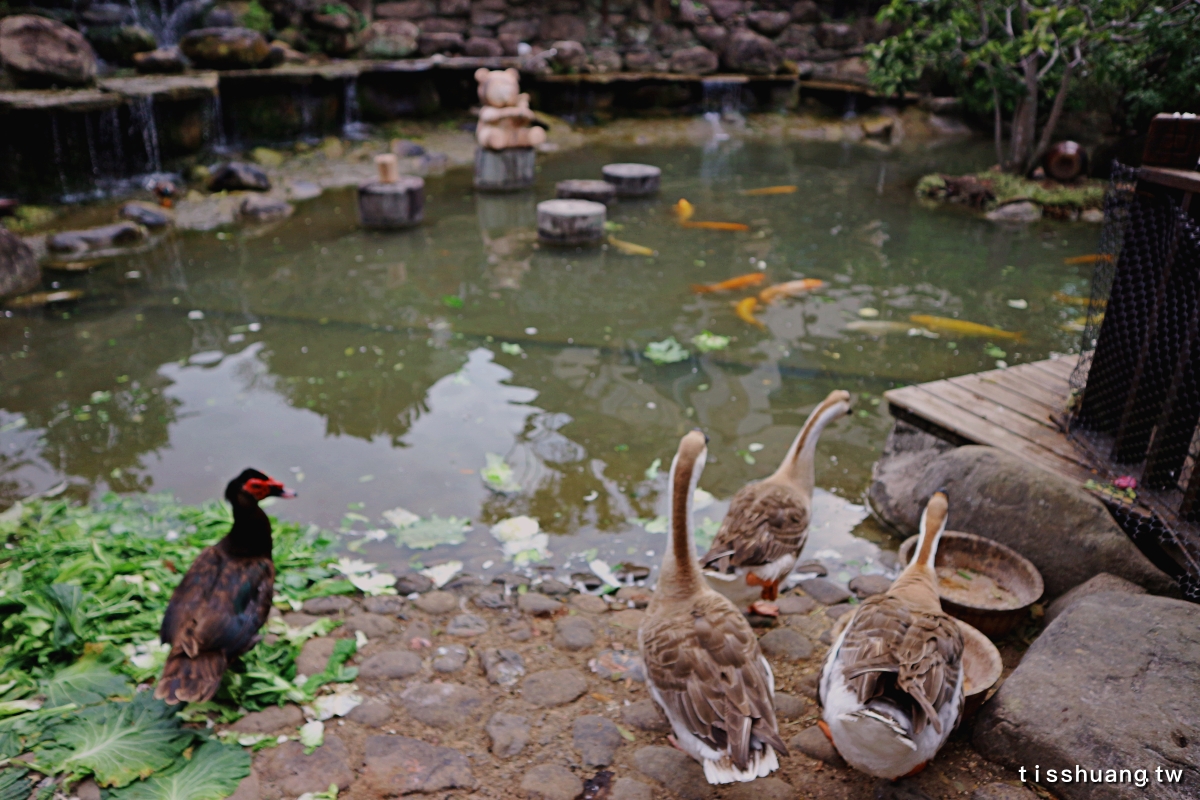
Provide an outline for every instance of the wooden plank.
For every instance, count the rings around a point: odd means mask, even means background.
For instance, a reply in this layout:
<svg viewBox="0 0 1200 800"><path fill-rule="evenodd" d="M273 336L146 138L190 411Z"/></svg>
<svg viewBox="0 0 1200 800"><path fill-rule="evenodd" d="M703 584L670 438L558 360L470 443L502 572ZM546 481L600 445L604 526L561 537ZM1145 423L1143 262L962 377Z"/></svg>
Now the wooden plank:
<svg viewBox="0 0 1200 800"><path fill-rule="evenodd" d="M962 438L984 445L994 446L1077 483L1081 483L1095 477L1093 473L1073 461L1065 459L1014 434L1008 432L992 423L964 413L955 406L917 389L918 399L907 396L895 397L900 390L891 390L884 395L890 404L894 404L939 426Z"/></svg>
<svg viewBox="0 0 1200 800"><path fill-rule="evenodd" d="M1159 167L1143 167L1138 170L1139 179L1160 185L1190 193L1200 192L1200 173L1194 171Z"/></svg>
<svg viewBox="0 0 1200 800"><path fill-rule="evenodd" d="M976 375L967 375L949 380L953 384L963 388L981 398L1000 405L1041 425L1057 430L1050 417L1053 410L1050 406L1017 393L996 383L988 381Z"/></svg>
<svg viewBox="0 0 1200 800"><path fill-rule="evenodd" d="M1071 359L1063 358L1061 359L1052 359L1039 361L1021 365L1019 366L1039 370L1055 376L1060 376L1064 381L1068 381L1077 364L1077 359Z"/></svg>
<svg viewBox="0 0 1200 800"><path fill-rule="evenodd" d="M1001 386L1012 392L1029 398L1038 403L1046 406L1052 411L1061 410L1067 398L1058 393L1043 388L1038 384L1021 377L1021 373L1008 370L995 370L977 374L980 381Z"/></svg>
<svg viewBox="0 0 1200 800"><path fill-rule="evenodd" d="M1040 369L1030 369L1020 373L1020 377L1061 398L1060 403L1064 403L1069 395L1070 387L1069 382L1059 375L1054 375Z"/></svg>
<svg viewBox="0 0 1200 800"><path fill-rule="evenodd" d="M991 401L948 381L941 381L922 385L918 388L962 410L963 414L970 414L992 423L1009 433L1019 436L1035 445L1086 468L1086 462L1061 433Z"/></svg>

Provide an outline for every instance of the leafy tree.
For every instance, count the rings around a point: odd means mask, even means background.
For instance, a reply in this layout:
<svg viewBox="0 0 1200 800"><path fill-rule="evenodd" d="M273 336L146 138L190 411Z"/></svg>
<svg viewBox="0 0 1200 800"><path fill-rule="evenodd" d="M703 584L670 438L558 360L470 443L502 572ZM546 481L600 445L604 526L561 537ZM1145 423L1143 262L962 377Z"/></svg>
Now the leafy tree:
<svg viewBox="0 0 1200 800"><path fill-rule="evenodd" d="M1074 82L1100 69L1110 80L1121 82L1134 91L1145 82L1137 75L1158 41L1173 37L1187 41L1185 18L1195 20L1196 0L1188 0L1168 9L1152 7L1149 0L893 0L880 11L878 19L895 24L903 30L869 49L870 78L877 87L892 94L914 87L930 69L940 73L954 86L970 109L992 113L997 160L1006 170L1022 175L1031 171L1048 148ZM1185 46L1177 51L1199 73L1197 56ZM1002 131L1007 113L1011 130L1008 151L1004 153ZM1134 97L1139 104L1156 103L1159 97L1149 92ZM1173 90L1182 89L1179 79L1166 75L1163 81L1174 82Z"/></svg>

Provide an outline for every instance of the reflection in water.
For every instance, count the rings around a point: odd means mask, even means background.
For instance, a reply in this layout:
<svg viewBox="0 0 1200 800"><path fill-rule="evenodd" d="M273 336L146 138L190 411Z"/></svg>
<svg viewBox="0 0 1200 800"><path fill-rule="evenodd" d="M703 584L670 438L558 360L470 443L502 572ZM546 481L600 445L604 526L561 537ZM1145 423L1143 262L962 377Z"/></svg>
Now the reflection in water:
<svg viewBox="0 0 1200 800"><path fill-rule="evenodd" d="M275 227L172 236L155 249L61 281L89 294L77 309L0 319L0 505L68 479L76 496L103 490L169 490L190 503L215 497L229 476L249 464L297 482L301 498L277 512L359 532L386 526L381 513L394 508L474 520L464 545L409 552L388 540L363 542L363 557L402 565L458 557L474 573L505 568L488 525L524 513L551 534L552 564L581 567L593 556L657 565L666 539L655 519L665 514L666 469L681 434L698 425L712 437L703 486L719 500L700 513L702 531L714 527L737 488L772 471L811 408L835 387L855 393L856 413L827 429L818 452L817 514L805 557L822 556L838 570L878 570L876 543L886 540L856 503L890 423L879 395L891 386L1036 359L1074 346L1074 336L1058 329L1077 312L1052 300L1053 292L1086 296L1084 275L1061 257L1093 249L1093 229L1050 222L1012 233L945 208L927 210L912 199L911 184L924 171L964 169L986 163L987 148L890 156L854 146L745 144L734 139L710 147L579 153L543 160L538 193L475 197L464 172L429 179L429 221L419 229L400 233L364 232L355 227L352 192L327 193ZM617 203L609 212L622 237L659 251L655 258L537 247L534 206L560 178L596 176L602 163L647 160L665 168L662 197ZM822 291L762 308L763 333L737 320L731 305L755 290L696 296L687 287L764 269L769 284L809 276L827 282ZM954 317L1026 333L1023 344L906 335L909 314ZM647 344L673 336L686 347L704 330L732 339L728 348L659 367L642 357ZM676 225L669 206L683 195L707 218L745 222L749 233L686 230ZM480 475L490 453L505 459L521 491L490 492ZM740 190L783 184L799 186L795 194L747 198ZM863 308L877 310L880 326L852 329Z"/></svg>

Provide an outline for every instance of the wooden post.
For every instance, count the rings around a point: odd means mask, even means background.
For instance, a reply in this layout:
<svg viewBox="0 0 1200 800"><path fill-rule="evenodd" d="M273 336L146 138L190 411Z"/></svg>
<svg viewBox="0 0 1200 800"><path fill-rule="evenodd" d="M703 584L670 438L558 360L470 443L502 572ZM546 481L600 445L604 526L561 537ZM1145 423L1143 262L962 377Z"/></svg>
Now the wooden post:
<svg viewBox="0 0 1200 800"><path fill-rule="evenodd" d="M558 182L556 186L556 197L560 199L579 199L602 203L608 205L616 200L616 187L607 181L599 180L589 180L571 179Z"/></svg>
<svg viewBox="0 0 1200 800"><path fill-rule="evenodd" d="M556 199L540 202L537 207L537 223L539 240L548 244L567 246L598 245L603 238L606 219L606 208L603 204L585 200L571 199Z"/></svg>
<svg viewBox="0 0 1200 800"><path fill-rule="evenodd" d="M643 197L655 194L660 190L661 178L661 169L655 166L633 163L618 163L606 165L601 169L604 180L615 185L617 197Z"/></svg>
<svg viewBox="0 0 1200 800"><path fill-rule="evenodd" d="M481 146L476 148L474 188L483 191L492 191L501 192L518 191L532 186L536 176L536 167L535 152L533 148L510 148L502 150L492 150Z"/></svg>
<svg viewBox="0 0 1200 800"><path fill-rule="evenodd" d="M413 176L399 176L398 158L391 153L375 157L379 177L377 181L364 182L358 188L358 204L361 223L364 227L376 229L400 229L415 226L423 220L424 202L424 179Z"/></svg>

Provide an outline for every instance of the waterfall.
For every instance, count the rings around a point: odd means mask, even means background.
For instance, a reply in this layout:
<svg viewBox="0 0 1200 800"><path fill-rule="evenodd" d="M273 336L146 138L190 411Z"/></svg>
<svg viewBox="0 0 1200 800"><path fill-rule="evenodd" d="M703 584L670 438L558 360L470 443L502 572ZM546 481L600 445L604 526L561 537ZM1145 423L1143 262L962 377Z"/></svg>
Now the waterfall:
<svg viewBox="0 0 1200 800"><path fill-rule="evenodd" d="M152 96L135 98L130 104L131 115L133 123L140 129L145 149L148 172L161 172L162 168L157 127L154 111Z"/></svg>
<svg viewBox="0 0 1200 800"><path fill-rule="evenodd" d="M144 23L156 36L161 46L175 45L186 31L199 26L205 13L214 5L214 0L186 0L173 8L170 7L172 0L158 0L159 12Z"/></svg>
<svg viewBox="0 0 1200 800"><path fill-rule="evenodd" d="M721 116L718 112L704 112L704 118L709 122L712 127L712 134L711 141L718 142L725 141L730 138L729 134L724 131L720 123Z"/></svg>
<svg viewBox="0 0 1200 800"><path fill-rule="evenodd" d="M64 166L64 162L63 151L59 127L59 111L51 111L50 115L52 136L53 141L55 166L57 170L62 194L66 195L68 191L67 181Z"/></svg>
<svg viewBox="0 0 1200 800"><path fill-rule="evenodd" d="M744 95L745 91L745 81L722 79L706 79L701 82L702 90L702 107L707 112L714 112L727 121L733 121L744 122L742 115L748 106Z"/></svg>
<svg viewBox="0 0 1200 800"><path fill-rule="evenodd" d="M350 139L363 140L367 138L367 126L359 121L360 111L358 99L357 76L351 76L346 79L344 87L343 112L343 136Z"/></svg>
<svg viewBox="0 0 1200 800"><path fill-rule="evenodd" d="M213 142L214 149L219 153L225 153L228 149L228 144L226 138L221 98L219 90L214 92L210 109L212 135L209 140Z"/></svg>

